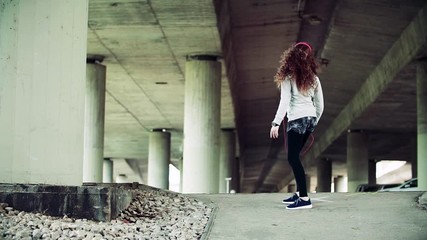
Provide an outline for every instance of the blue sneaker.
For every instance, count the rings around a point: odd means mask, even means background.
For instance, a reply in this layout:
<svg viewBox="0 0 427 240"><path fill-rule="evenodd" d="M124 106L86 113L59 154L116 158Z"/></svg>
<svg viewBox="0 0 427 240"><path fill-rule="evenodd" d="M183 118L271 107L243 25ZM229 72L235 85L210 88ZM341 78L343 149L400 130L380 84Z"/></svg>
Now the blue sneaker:
<svg viewBox="0 0 427 240"><path fill-rule="evenodd" d="M284 199L283 198L282 203L286 204L290 205L288 204L293 204L298 198L299 200L299 197L295 192L294 195L286 199Z"/></svg>
<svg viewBox="0 0 427 240"><path fill-rule="evenodd" d="M297 209L308 209L312 208L312 205L310 199L306 201L305 201L300 198L298 198L294 203L287 206L286 209L292 209L290 210Z"/></svg>

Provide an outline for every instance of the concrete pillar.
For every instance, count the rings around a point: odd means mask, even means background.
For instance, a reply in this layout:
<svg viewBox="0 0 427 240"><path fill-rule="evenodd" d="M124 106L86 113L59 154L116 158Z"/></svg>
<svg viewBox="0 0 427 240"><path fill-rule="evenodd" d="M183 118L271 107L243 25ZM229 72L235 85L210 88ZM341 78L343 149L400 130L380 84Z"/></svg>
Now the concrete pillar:
<svg viewBox="0 0 427 240"><path fill-rule="evenodd" d="M416 138L412 140L411 141L410 148L410 152L409 156L411 164L411 168L412 178L416 178L417 176L417 140Z"/></svg>
<svg viewBox="0 0 427 240"><path fill-rule="evenodd" d="M169 189L169 169L170 157L171 139L171 135L169 132L165 132L160 129L155 129L150 133L149 140L149 144L148 167L148 185L159 188L165 189Z"/></svg>
<svg viewBox="0 0 427 240"><path fill-rule="evenodd" d="M310 175L306 175L306 180L307 192L310 193L311 191L311 176Z"/></svg>
<svg viewBox="0 0 427 240"><path fill-rule="evenodd" d="M103 183L113 183L113 161L110 159L104 159L103 162Z"/></svg>
<svg viewBox="0 0 427 240"><path fill-rule="evenodd" d="M23 183L37 183L64 185L82 185L84 149L85 73L87 36L88 0L75 1L61 0L27 1L3 1L0 5L0 140L0 182Z"/></svg>
<svg viewBox="0 0 427 240"><path fill-rule="evenodd" d="M85 109L85 136L84 140L85 146L83 166L83 182L102 182L103 174L103 163L104 141L104 130L105 108L106 73L106 67L95 62L95 59L88 58L86 68L86 86Z"/></svg>
<svg viewBox="0 0 427 240"><path fill-rule="evenodd" d="M368 164L368 184L376 184L376 160L374 159L369 159Z"/></svg>
<svg viewBox="0 0 427 240"><path fill-rule="evenodd" d="M332 170L332 161L327 158L323 158L325 159L321 159L318 161L317 170L317 192L331 192L331 188Z"/></svg>
<svg viewBox="0 0 427 240"><path fill-rule="evenodd" d="M221 65L215 56L193 56L187 58L185 74L185 94L184 127L183 169L183 193L218 193L219 188L218 184L219 172L219 145L220 123L221 75Z"/></svg>
<svg viewBox="0 0 427 240"><path fill-rule="evenodd" d="M219 175L219 193L229 193L226 191L227 187L227 183L226 178L232 178L232 174L233 166L235 159L235 147L236 149L235 141L235 134L233 129L225 129L221 131L220 138L220 152ZM228 185L229 190L232 189L232 183L233 182L229 181L229 187Z"/></svg>
<svg viewBox="0 0 427 240"><path fill-rule="evenodd" d="M334 192L346 192L345 188L345 184L344 177L342 176L338 176L334 178Z"/></svg>
<svg viewBox="0 0 427 240"><path fill-rule="evenodd" d="M296 191L296 185L294 184L289 184L288 187L288 193L295 193Z"/></svg>
<svg viewBox="0 0 427 240"><path fill-rule="evenodd" d="M183 161L182 157L179 161L180 171L180 181L179 192L182 193L183 191Z"/></svg>
<svg viewBox="0 0 427 240"><path fill-rule="evenodd" d="M231 189L235 191L236 192L240 192L240 159L239 157L235 157L232 169L233 174L232 175L232 184ZM238 154L238 150L236 148L236 154Z"/></svg>
<svg viewBox="0 0 427 240"><path fill-rule="evenodd" d="M115 182L118 183L126 183L130 182L128 180L128 178L126 174L118 174L120 175L116 176Z"/></svg>
<svg viewBox="0 0 427 240"><path fill-rule="evenodd" d="M418 63L417 70L417 168L418 188L423 191L427 191L427 62L423 61Z"/></svg>
<svg viewBox="0 0 427 240"><path fill-rule="evenodd" d="M354 192L359 184L367 184L369 180L368 177L369 172L368 151L368 139L367 134L361 131L353 131L349 130L347 137L347 160L348 182L348 192Z"/></svg>

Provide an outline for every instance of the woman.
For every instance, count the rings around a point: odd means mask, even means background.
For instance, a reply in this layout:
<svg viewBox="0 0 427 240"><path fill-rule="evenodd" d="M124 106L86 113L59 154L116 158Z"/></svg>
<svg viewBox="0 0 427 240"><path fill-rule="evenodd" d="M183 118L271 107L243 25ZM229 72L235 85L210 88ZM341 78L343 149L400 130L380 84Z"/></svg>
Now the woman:
<svg viewBox="0 0 427 240"><path fill-rule="evenodd" d="M280 66L275 76L275 82L281 90L281 99L274 119L272 123L270 134L270 138L278 138L279 134L279 127L286 114L288 119L287 129L288 155L288 159L293 171L297 185L297 192L292 196L283 200L283 203L288 204L287 209L298 209L313 208L307 193L306 178L304 168L300 160L300 153L309 136L314 130L322 114L324 108L322 88L318 77L316 71L317 66L311 46L305 42L299 42L285 51L281 57Z"/></svg>

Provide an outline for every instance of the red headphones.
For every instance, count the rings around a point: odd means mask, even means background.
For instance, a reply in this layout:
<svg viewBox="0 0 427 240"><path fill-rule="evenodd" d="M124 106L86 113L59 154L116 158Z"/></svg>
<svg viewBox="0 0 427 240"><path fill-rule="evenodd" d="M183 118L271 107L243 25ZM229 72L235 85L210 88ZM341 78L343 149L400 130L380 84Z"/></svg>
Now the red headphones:
<svg viewBox="0 0 427 240"><path fill-rule="evenodd" d="M299 42L295 44L294 47L298 46L299 45L303 45L308 47L311 53L312 50L312 47L310 46L311 45L306 42Z"/></svg>

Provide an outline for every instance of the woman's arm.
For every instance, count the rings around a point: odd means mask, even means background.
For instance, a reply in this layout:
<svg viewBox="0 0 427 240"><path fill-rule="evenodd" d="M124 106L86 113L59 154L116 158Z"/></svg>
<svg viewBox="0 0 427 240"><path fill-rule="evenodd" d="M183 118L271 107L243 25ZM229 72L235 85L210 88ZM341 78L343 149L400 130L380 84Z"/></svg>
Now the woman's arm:
<svg viewBox="0 0 427 240"><path fill-rule="evenodd" d="M323 93L321 85L319 78L317 78L317 86L315 90L314 97L314 104L316 108L316 117L317 119L316 126L319 121L323 112L324 108L324 104Z"/></svg>
<svg viewBox="0 0 427 240"><path fill-rule="evenodd" d="M291 83L290 81L287 77L281 84L281 97L279 105L274 119L273 122L279 125L280 125L285 116L287 111L288 111L291 98Z"/></svg>

